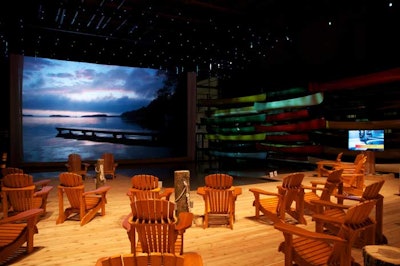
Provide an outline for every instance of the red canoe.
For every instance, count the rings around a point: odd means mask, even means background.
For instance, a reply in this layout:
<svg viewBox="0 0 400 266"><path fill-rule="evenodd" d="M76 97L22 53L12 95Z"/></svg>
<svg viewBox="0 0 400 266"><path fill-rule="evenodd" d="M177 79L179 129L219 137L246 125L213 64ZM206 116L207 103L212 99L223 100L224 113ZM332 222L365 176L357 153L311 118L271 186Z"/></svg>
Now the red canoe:
<svg viewBox="0 0 400 266"><path fill-rule="evenodd" d="M259 132L294 132L307 131L321 129L326 128L326 123L325 119L321 118L316 118L318 119L314 119L297 123L288 124L270 125L255 125L256 131Z"/></svg>

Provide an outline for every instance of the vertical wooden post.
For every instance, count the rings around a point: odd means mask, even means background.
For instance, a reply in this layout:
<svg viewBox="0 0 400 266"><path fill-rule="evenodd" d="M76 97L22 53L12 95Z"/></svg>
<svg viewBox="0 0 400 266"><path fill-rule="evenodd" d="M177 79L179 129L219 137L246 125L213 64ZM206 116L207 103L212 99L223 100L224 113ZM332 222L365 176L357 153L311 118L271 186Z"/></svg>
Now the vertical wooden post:
<svg viewBox="0 0 400 266"><path fill-rule="evenodd" d="M104 173L104 159L98 159L97 162L96 166L95 164L96 178L96 189L104 185L106 181Z"/></svg>
<svg viewBox="0 0 400 266"><path fill-rule="evenodd" d="M365 166L365 171L367 175L374 175L375 173L375 153L372 151L365 151L365 156L366 154L367 158Z"/></svg>
<svg viewBox="0 0 400 266"><path fill-rule="evenodd" d="M176 211L176 215L178 216L180 212L189 212L189 205L190 185L189 181L190 177L190 173L189 170L178 170L174 172L174 185L175 195Z"/></svg>

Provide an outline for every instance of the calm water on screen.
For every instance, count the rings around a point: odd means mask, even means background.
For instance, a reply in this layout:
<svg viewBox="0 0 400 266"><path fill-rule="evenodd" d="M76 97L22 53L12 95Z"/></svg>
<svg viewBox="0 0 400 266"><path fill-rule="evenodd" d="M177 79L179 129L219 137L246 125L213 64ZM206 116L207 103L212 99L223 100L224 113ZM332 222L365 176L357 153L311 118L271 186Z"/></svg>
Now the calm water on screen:
<svg viewBox="0 0 400 266"><path fill-rule="evenodd" d="M173 157L170 150L165 147L138 146L79 140L56 137L57 133L56 127L76 127L97 128L113 130L127 130L136 131L145 130L136 124L124 122L120 117L35 117L25 116L23 119L23 150L24 162L66 162L69 153L79 153L84 160L96 160L105 152L110 152L114 154L116 160L121 159L139 159L160 158Z"/></svg>

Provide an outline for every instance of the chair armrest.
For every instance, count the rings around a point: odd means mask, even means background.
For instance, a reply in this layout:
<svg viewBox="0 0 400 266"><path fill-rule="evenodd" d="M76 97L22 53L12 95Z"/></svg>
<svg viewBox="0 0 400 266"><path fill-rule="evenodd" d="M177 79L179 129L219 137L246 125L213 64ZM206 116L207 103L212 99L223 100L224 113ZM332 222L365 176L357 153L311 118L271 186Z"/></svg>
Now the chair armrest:
<svg viewBox="0 0 400 266"><path fill-rule="evenodd" d="M353 205L346 205L332 202L324 200L311 200L311 203L318 205L320 205L331 208L344 209L342 210L348 209Z"/></svg>
<svg viewBox="0 0 400 266"><path fill-rule="evenodd" d="M187 228L191 227L191 226L193 222L193 217L194 217L193 213L187 212L180 212L178 216L178 221L176 224L175 228L179 233L183 233Z"/></svg>
<svg viewBox="0 0 400 266"><path fill-rule="evenodd" d="M333 241L337 242L346 243L346 240L336 236L323 233L313 232L315 231L309 231L303 228L294 225L288 224L281 222L276 222L278 223L274 223L274 228L283 232L283 233L287 233L307 238L324 241Z"/></svg>
<svg viewBox="0 0 400 266"><path fill-rule="evenodd" d="M126 232L129 232L131 228L129 221L132 217L133 216L132 213L129 213L124 219L122 222L122 227L128 231Z"/></svg>
<svg viewBox="0 0 400 266"><path fill-rule="evenodd" d="M13 216L8 217L0 220L0 224L12 223L13 222L18 221L27 220L35 218L40 215L45 211L42 209L34 208L36 209L31 209L17 214Z"/></svg>
<svg viewBox="0 0 400 266"><path fill-rule="evenodd" d="M104 194L108 192L111 188L111 186L102 186L97 189L89 191L83 193L83 197L84 196L92 194Z"/></svg>
<svg viewBox="0 0 400 266"><path fill-rule="evenodd" d="M311 190L316 191L314 190L322 191L327 190L326 188L322 187L305 186L301 186L303 187L303 189Z"/></svg>
<svg viewBox="0 0 400 266"><path fill-rule="evenodd" d="M53 188L53 186L45 186L43 187L39 190L34 193L34 196L40 196L48 194Z"/></svg>
<svg viewBox="0 0 400 266"><path fill-rule="evenodd" d="M165 188L163 192L159 194L159 198L161 198L165 197L165 199L169 200L170 197L174 191L174 188Z"/></svg>
<svg viewBox="0 0 400 266"><path fill-rule="evenodd" d="M82 162L82 167L83 165L86 171L87 169L90 165L89 163Z"/></svg>
<svg viewBox="0 0 400 266"><path fill-rule="evenodd" d="M313 180L309 182L314 186L315 184L315 186L320 185L325 185L326 181L318 180Z"/></svg>
<svg viewBox="0 0 400 266"><path fill-rule="evenodd" d="M365 200L361 198L361 197L353 195L348 195L338 194L333 195L338 199L345 200L352 200L361 202Z"/></svg>
<svg viewBox="0 0 400 266"><path fill-rule="evenodd" d="M273 196L279 196L277 197L282 196L279 193L266 191L258 188L250 188L249 191L254 193L255 194L259 194Z"/></svg>

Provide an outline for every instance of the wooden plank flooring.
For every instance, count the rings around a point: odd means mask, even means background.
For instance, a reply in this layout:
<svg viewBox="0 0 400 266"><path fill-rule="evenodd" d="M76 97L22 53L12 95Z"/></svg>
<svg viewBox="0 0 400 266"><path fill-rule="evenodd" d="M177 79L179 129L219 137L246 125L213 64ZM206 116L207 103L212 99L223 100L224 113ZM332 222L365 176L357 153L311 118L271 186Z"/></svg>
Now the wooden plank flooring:
<svg viewBox="0 0 400 266"><path fill-rule="evenodd" d="M130 210L128 198L125 194L130 184L129 176L117 175L116 179L106 182L113 188L109 191L105 217L98 216L82 228L77 221L67 221L62 224L56 225L58 210L57 190L58 178L54 177L52 183L54 187L49 196L48 213L38 224L39 233L35 235L35 251L29 255L20 254L6 265L41 265L45 266L66 265L94 265L99 257L130 252L130 244L125 231L121 226L121 222ZM276 191L277 182L268 182L261 179L257 183L242 185L243 194L239 196L236 202L236 219L233 230L218 225L203 230L201 223L204 205L202 198L196 194L197 187L191 187L190 198L195 203L191 210L195 215L193 226L186 231L185 236L184 251L189 252L198 252L202 256L204 264L208 266L225 265L236 265L240 266L253 265L283 265L284 255L277 250L279 243L283 241L283 235L275 229L265 217L258 220L254 218L253 194L249 192L249 187L256 187L271 191ZM399 210L400 202L399 189L400 181L392 175L369 177L366 182L370 182L377 178L382 178L386 180L382 192L385 197L384 202L384 233L390 245L400 247L400 217ZM363 264L361 250L355 248L352 253L358 263ZM306 172L305 184L318 177L313 176L316 172ZM87 190L95 188L93 180L89 178L85 182ZM308 225L299 225L314 231L314 224L308 216L307 219ZM278 179L283 177L279 174Z"/></svg>

